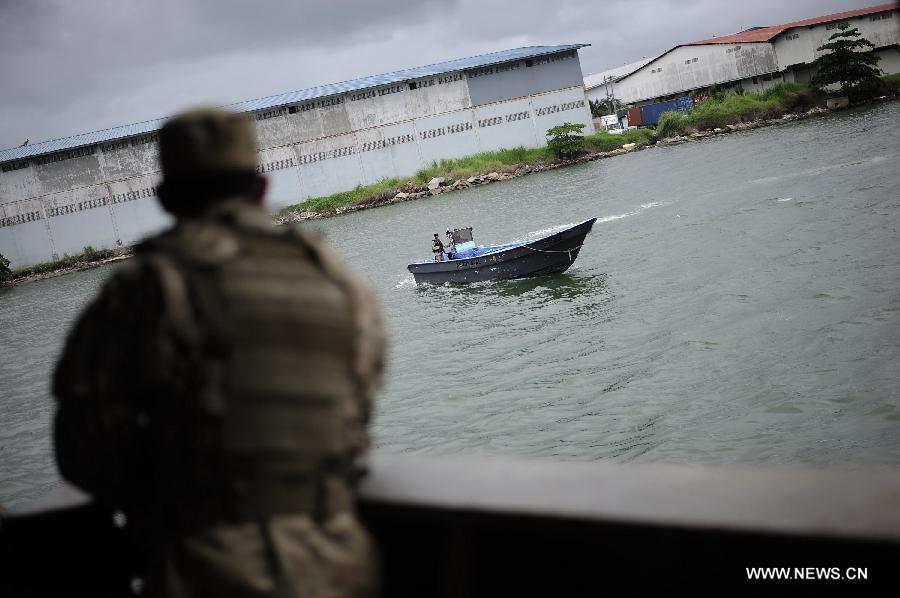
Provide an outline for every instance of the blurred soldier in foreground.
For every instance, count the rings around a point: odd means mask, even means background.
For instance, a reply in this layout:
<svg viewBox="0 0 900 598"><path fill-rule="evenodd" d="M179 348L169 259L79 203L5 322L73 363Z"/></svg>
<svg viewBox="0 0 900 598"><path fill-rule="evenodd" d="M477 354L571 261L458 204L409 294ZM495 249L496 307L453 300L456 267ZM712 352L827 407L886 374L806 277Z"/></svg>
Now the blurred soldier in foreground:
<svg viewBox="0 0 900 598"><path fill-rule="evenodd" d="M380 316L373 299L322 244L291 228L275 228L261 206L266 181L255 172L257 154L252 126L245 116L210 109L190 112L170 120L160 131L160 153L164 179L158 194L163 207L178 219L174 228L137 246L135 257L115 273L82 315L68 339L55 373L54 393L58 400L55 434L57 460L63 476L109 506L124 511L146 557L146 596L369 596L377 593L376 559L370 539L355 517L353 486L366 445L372 395L380 381L384 345Z"/></svg>

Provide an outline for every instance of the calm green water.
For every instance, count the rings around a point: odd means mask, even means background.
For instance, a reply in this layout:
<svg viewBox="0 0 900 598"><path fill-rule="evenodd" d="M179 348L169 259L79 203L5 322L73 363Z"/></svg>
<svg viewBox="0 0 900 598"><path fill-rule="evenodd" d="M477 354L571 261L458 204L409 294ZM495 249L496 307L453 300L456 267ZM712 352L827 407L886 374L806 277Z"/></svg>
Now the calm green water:
<svg viewBox="0 0 900 598"><path fill-rule="evenodd" d="M900 102L667 148L660 148L484 187L313 223L377 290L388 319L393 347L386 387L380 396L374 431L377 450L437 454L466 453L566 460L661 461L712 464L794 464L831 467L900 466ZM38 496L59 483L51 454L48 376L68 326L114 266L8 289L0 294L0 503L13 504ZM471 224L480 243L503 242L594 216L600 218L572 270L552 277L460 287L415 287L404 265L429 253L432 232Z"/></svg>

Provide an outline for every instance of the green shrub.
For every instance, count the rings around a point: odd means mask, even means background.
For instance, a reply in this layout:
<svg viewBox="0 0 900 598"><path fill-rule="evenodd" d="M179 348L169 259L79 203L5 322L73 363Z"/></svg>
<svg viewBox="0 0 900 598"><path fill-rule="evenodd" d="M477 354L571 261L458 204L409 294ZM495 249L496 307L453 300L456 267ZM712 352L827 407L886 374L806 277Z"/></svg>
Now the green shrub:
<svg viewBox="0 0 900 598"><path fill-rule="evenodd" d="M546 135L548 141L547 145L553 154L559 158L565 159L576 156L582 149L584 142L584 138L581 133L585 125L581 124L566 123L551 128L547 130Z"/></svg>
<svg viewBox="0 0 900 598"><path fill-rule="evenodd" d="M894 95L900 94L900 74L882 76L875 80L862 83L853 89L853 93L848 94L852 101L857 101L868 100L876 97Z"/></svg>
<svg viewBox="0 0 900 598"><path fill-rule="evenodd" d="M97 249L89 245L83 248L82 253L75 255L64 254L61 258L54 260L40 263L27 267L15 270L10 273L10 278L22 278L33 275L53 272L88 262L98 262L116 255L116 251L109 249Z"/></svg>
<svg viewBox="0 0 900 598"><path fill-rule="evenodd" d="M345 206L372 200L396 193L396 188L402 184L402 180L397 178L383 179L376 183L364 186L358 184L353 190L335 193L327 196L310 199L304 202L286 207L280 212L284 213L297 210L322 212Z"/></svg>
<svg viewBox="0 0 900 598"><path fill-rule="evenodd" d="M592 117L596 118L615 113L622 108L622 104L616 98L608 98L601 100L589 100L589 105Z"/></svg>
<svg viewBox="0 0 900 598"><path fill-rule="evenodd" d="M690 118L686 113L676 112L663 112L660 117L656 127L656 133L661 138L665 138L680 135L685 133L690 124Z"/></svg>
<svg viewBox="0 0 900 598"><path fill-rule="evenodd" d="M875 44L863 37L857 28L852 28L846 23L838 23L839 31L831 35L826 43L815 49L822 54L815 60L816 74L812 80L816 85L823 87L839 83L841 92L852 98L862 99L875 93L880 84L881 70L876 66L881 57L874 54Z"/></svg>
<svg viewBox="0 0 900 598"><path fill-rule="evenodd" d="M656 128L659 137L669 137L683 134L693 129L704 130L723 128L728 125L760 119L770 119L779 117L788 112L799 112L807 110L821 101L820 95L807 85L781 82L761 93L747 92L723 95L714 94L704 101L696 104L691 110L683 113L675 112L667 112L662 114Z"/></svg>
<svg viewBox="0 0 900 598"><path fill-rule="evenodd" d="M888 75L880 78L887 93L900 94L900 73L896 74Z"/></svg>
<svg viewBox="0 0 900 598"><path fill-rule="evenodd" d="M719 100L707 100L697 105L690 113L692 124L701 129L709 129L728 125L743 121L755 120L767 109L780 103L777 97L763 98L761 94L753 93L746 93L742 95L728 95Z"/></svg>
<svg viewBox="0 0 900 598"><path fill-rule="evenodd" d="M1 254L0 255L0 282L8 280L11 278L13 273L9 267L10 261Z"/></svg>
<svg viewBox="0 0 900 598"><path fill-rule="evenodd" d="M813 94L807 90L802 90L791 94L783 100L783 105L786 111L799 113L806 111L813 107L817 102Z"/></svg>
<svg viewBox="0 0 900 598"><path fill-rule="evenodd" d="M809 87L803 84L786 82L780 82L760 93L758 97L762 100L778 99L784 101L792 95L803 92L804 93L809 91Z"/></svg>
<svg viewBox="0 0 900 598"><path fill-rule="evenodd" d="M418 171L414 178L420 185L426 185L433 177L443 177L449 180L466 178L474 174L494 170L502 170L520 164L533 163L549 159L550 155L547 148L527 148L520 146L514 148L485 152L454 159L443 159L439 161L432 162L431 166Z"/></svg>
<svg viewBox="0 0 900 598"><path fill-rule="evenodd" d="M411 179L419 185L426 185L432 178L441 177L450 180L467 178L475 174L497 170L507 170L521 164L533 164L549 160L552 156L547 148L533 148L517 147L481 153L454 159L443 159L439 161L433 161L431 165L418 171ZM326 212L343 206L363 204L393 195L404 185L406 179L393 178L382 180L372 185L358 186L353 190L332 194L328 196L309 199L303 202L285 207L281 210L281 214L299 211Z"/></svg>
<svg viewBox="0 0 900 598"><path fill-rule="evenodd" d="M630 129L621 134L613 134L605 131L601 131L584 137L584 147L592 151L599 152L605 152L620 148L623 145L629 143L635 143L639 145L644 145L655 142L655 137L654 133L651 129L643 128L641 129Z"/></svg>
<svg viewBox="0 0 900 598"><path fill-rule="evenodd" d="M110 249L97 249L90 245L83 247L81 255L72 256L72 259L76 262L82 261L85 262L91 262L104 260L114 256L115 252Z"/></svg>

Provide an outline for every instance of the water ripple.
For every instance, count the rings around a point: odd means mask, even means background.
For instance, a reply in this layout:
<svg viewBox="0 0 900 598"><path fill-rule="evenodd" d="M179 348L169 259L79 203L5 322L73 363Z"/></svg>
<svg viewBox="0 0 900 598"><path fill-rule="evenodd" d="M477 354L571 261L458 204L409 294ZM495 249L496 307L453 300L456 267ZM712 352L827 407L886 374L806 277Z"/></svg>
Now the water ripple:
<svg viewBox="0 0 900 598"><path fill-rule="evenodd" d="M860 466L900 465L900 236L899 102L674 147L654 149L457 192L312 223L378 291L386 315L392 350L372 429L378 450L440 454L461 452L546 459ZM40 494L59 482L50 451L49 372L72 318L111 270L102 269L0 291L0 394L0 503L14 504ZM405 266L430 254L430 234L452 223L474 226L478 242L494 245L593 217L598 219L573 268L560 275L508 282L416 287Z"/></svg>

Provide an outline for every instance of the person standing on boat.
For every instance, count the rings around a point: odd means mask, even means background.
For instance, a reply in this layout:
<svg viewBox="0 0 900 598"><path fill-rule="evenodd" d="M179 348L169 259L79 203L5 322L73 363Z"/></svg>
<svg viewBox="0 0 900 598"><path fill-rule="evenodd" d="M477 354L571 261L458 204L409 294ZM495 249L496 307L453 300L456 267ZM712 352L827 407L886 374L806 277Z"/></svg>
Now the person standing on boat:
<svg viewBox="0 0 900 598"><path fill-rule="evenodd" d="M435 262L442 262L444 259L444 255L445 249L444 245L440 239L437 232L433 234L432 249Z"/></svg>
<svg viewBox="0 0 900 598"><path fill-rule="evenodd" d="M177 220L173 228L138 245L133 259L118 269L76 323L56 368L52 389L58 403L55 424L55 454L63 477L90 493L99 504L124 512L141 557L145 596L297 597L302 596L366 597L378 594L377 560L373 543L355 514L354 487L366 449L373 393L380 384L385 342L380 313L373 297L322 243L292 227L275 227L261 205L267 180L256 173L257 152L253 127L245 114L202 108L170 119L159 132L160 158L164 179L158 190L160 203Z"/></svg>
<svg viewBox="0 0 900 598"><path fill-rule="evenodd" d="M448 239L447 254L449 259L454 259L456 250L456 242L450 228L448 227L445 232Z"/></svg>

